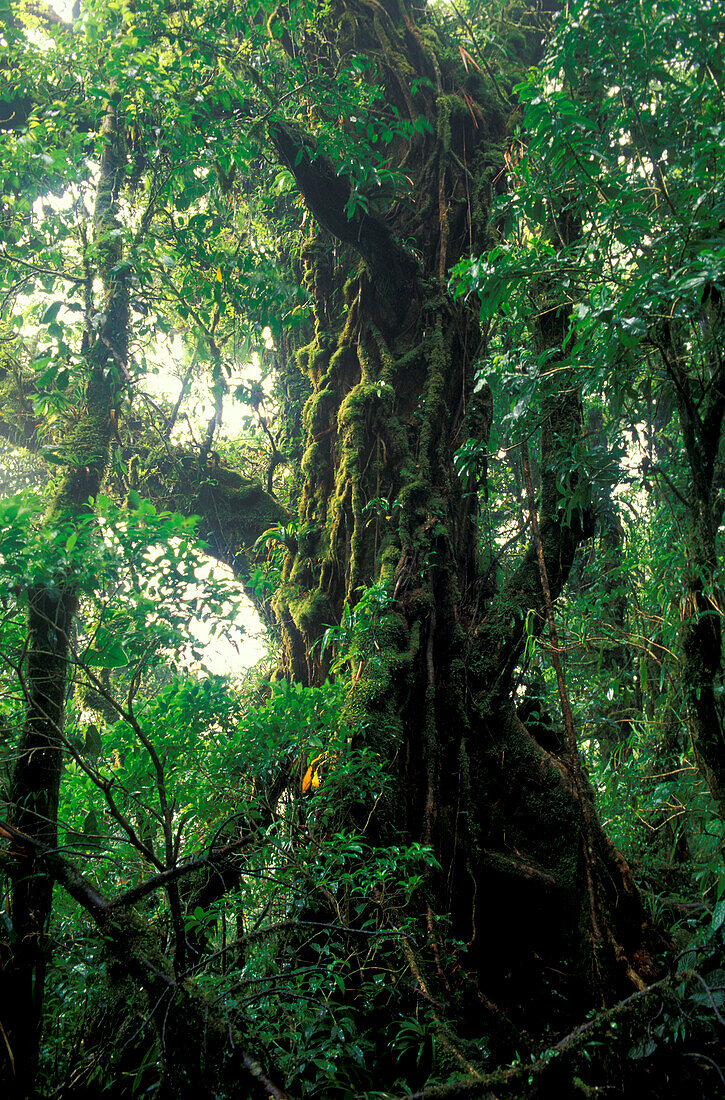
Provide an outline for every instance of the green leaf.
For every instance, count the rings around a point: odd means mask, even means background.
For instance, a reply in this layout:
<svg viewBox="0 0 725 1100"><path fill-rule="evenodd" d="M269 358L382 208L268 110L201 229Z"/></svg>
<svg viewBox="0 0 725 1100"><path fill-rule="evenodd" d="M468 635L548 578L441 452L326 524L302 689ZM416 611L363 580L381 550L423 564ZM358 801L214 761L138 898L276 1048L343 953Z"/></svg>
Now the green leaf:
<svg viewBox="0 0 725 1100"><path fill-rule="evenodd" d="M87 841L83 834L75 830L67 828L65 831L65 844L74 847L82 847L87 845Z"/></svg>
<svg viewBox="0 0 725 1100"><path fill-rule="evenodd" d="M84 748L85 753L90 756L101 756L103 751L102 741L100 732L95 724L91 723L86 729L85 733Z"/></svg>
<svg viewBox="0 0 725 1100"><path fill-rule="evenodd" d="M53 451L43 449L40 453L42 458L47 462L49 462L54 465L65 466L70 465L68 458Z"/></svg>
<svg viewBox="0 0 725 1100"><path fill-rule="evenodd" d="M90 810L85 817L83 827L83 834L87 847L100 847L100 826L96 814L94 810Z"/></svg>
<svg viewBox="0 0 725 1100"><path fill-rule="evenodd" d="M96 667L113 669L128 666L130 658L121 644L117 642L112 642L101 651L94 648L89 649L81 658L82 663L90 667Z"/></svg>
<svg viewBox="0 0 725 1100"><path fill-rule="evenodd" d="M64 303L58 300L50 304L45 310L40 321L41 324L49 324L55 321L58 313L61 307Z"/></svg>

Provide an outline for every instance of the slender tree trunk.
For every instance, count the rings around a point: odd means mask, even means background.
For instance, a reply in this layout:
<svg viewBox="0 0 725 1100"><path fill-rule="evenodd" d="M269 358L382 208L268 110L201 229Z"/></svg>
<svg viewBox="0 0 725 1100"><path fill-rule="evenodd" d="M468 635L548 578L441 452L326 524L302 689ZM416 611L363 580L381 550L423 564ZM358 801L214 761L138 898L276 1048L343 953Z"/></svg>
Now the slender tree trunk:
<svg viewBox="0 0 725 1100"><path fill-rule="evenodd" d="M681 605L680 647L687 720L698 765L718 806L720 815L725 818L725 726L718 696L723 671L722 636L723 593L717 582L718 570L717 534L720 517L715 498L715 470L725 416L725 362L723 358L724 307L718 296L703 316L702 327L706 336L699 366L707 381L698 386L695 372L687 369L691 352L670 325L664 327L660 345L663 361L674 388L689 468L688 535L686 550L688 565L685 593Z"/></svg>
<svg viewBox="0 0 725 1100"><path fill-rule="evenodd" d="M25 720L17 748L10 789L11 823L30 840L27 845L16 837L10 911L12 923L12 952L0 977L0 1020L3 1052L2 1081L7 1095L24 1099L34 1094L40 1048L45 974L51 946L49 931L52 907L53 882L36 862L33 840L51 849L57 847L57 815L63 764L63 721L68 685L71 629L78 602L78 589L71 573L58 571L45 582L36 584L28 594L27 653L22 673L26 707ZM92 330L89 315L83 350L87 368L86 413L66 445L67 469L45 519L48 530L66 529L84 537L77 523L89 515L106 473L112 430L112 409L126 376L128 308L125 280L112 272L119 259L118 247L110 233L116 226L121 141L113 100L109 105L104 125L104 143L94 216L94 241L99 257L98 273L103 281L105 322L99 331ZM88 272L88 304L92 302L93 273Z"/></svg>
<svg viewBox="0 0 725 1100"><path fill-rule="evenodd" d="M51 848L57 847L57 811L63 764L63 721L68 682L71 629L77 606L77 590L73 581L58 575L44 584L37 584L28 594L27 657L23 672L23 684L26 700L26 715L11 779L12 824L21 832ZM39 1051L45 972L50 947L49 934L53 883L35 864L33 852L17 841L14 855L24 873L15 877L11 895L12 955L2 974L0 989L0 1019L4 1033L11 1094L23 1097L32 1095ZM80 502L96 496L105 470L110 439L110 388L97 368L96 384L89 387L89 413L69 447L69 455L88 464L72 468L46 520L51 528L67 523L70 535L74 516L71 501L76 503L75 517L84 510ZM95 439L95 455L87 450L89 438Z"/></svg>

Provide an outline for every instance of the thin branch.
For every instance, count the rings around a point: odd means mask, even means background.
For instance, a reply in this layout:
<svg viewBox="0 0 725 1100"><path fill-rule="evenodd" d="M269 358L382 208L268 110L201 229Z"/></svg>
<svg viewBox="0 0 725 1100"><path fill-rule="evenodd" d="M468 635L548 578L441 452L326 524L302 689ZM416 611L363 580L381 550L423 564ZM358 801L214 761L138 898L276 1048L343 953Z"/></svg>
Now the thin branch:
<svg viewBox="0 0 725 1100"><path fill-rule="evenodd" d="M59 270L42 266L29 261L24 260L16 256L9 255L5 247L0 250L0 259L7 260L9 264L13 265L18 264L27 268L36 274L43 275L47 275L80 285L85 283L85 276L78 276L72 275L64 270Z"/></svg>

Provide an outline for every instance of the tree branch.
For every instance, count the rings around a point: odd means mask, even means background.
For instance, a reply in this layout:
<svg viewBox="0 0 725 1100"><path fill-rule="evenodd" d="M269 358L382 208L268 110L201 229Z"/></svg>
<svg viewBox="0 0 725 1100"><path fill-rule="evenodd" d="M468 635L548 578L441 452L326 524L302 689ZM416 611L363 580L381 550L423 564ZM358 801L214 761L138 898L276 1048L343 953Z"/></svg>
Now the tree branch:
<svg viewBox="0 0 725 1100"><path fill-rule="evenodd" d="M315 154L309 138L296 132L290 124L277 121L269 126L270 137L280 157L294 177L306 203L320 225L338 239L354 248L386 286L393 284L398 287L415 281L418 265L414 258L402 249L386 226L366 213L355 210L349 216L346 210L353 188L347 177L337 175L325 157Z"/></svg>

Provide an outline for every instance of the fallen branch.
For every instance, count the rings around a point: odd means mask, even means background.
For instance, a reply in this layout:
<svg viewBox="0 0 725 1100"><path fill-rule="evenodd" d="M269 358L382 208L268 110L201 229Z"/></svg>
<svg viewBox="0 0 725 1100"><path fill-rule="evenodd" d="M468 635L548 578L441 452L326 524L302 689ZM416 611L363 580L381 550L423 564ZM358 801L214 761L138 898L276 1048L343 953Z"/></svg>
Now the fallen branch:
<svg viewBox="0 0 725 1100"><path fill-rule="evenodd" d="M633 993L615 1005L575 1028L542 1054L540 1058L530 1063L523 1063L476 1078L471 1076L446 1084L433 1086L398 1100L458 1100L463 1097L472 1100L500 1100L506 1096L515 1096L523 1083L529 1093L534 1082L543 1075L549 1066L557 1059L577 1051L600 1028L610 1029L612 1024L629 1015L649 999L664 992L671 985L672 979L667 977ZM680 973L678 982L684 977Z"/></svg>

